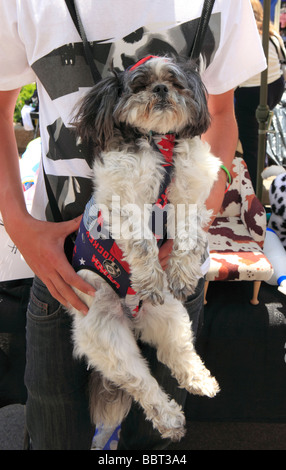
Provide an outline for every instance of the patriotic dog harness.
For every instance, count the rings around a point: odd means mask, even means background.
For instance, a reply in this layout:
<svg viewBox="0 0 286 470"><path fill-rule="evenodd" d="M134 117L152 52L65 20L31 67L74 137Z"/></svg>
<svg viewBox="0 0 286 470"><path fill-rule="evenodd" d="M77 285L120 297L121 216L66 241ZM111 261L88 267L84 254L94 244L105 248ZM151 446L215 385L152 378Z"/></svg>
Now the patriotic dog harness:
<svg viewBox="0 0 286 470"><path fill-rule="evenodd" d="M93 196L86 206L75 243L73 255L73 267L77 272L83 269L88 269L98 274L103 277L120 297L126 299L126 303L130 306L133 316L135 316L139 309L139 305L135 290L131 286L129 265L123 259L123 253L110 234ZM168 202L166 193L171 180L171 172L173 165L173 152L175 144L175 134L167 134L162 136L152 138L152 144L155 149L159 150L164 157L162 164L165 170L165 176L160 188L159 195L152 212L152 217L156 216L156 210L163 210ZM155 223L152 223L152 231L157 239L158 246L161 246L166 238L166 217L163 224L163 233L159 235L154 233L153 228ZM164 210L163 217L168 216Z"/></svg>

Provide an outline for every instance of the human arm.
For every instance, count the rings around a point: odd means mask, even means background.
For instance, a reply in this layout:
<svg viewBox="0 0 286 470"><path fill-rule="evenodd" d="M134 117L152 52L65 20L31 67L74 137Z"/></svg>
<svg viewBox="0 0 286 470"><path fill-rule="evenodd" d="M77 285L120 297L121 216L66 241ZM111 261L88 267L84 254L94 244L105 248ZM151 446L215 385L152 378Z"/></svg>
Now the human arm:
<svg viewBox="0 0 286 470"><path fill-rule="evenodd" d="M234 157L238 140L238 131L234 111L234 89L227 92L219 95L209 95L208 100L208 105L211 116L211 125L206 133L202 137L202 139L208 142L211 148L211 152L221 160L229 171ZM227 178L225 171L221 169L218 174L218 178L214 185L206 202L207 208L213 210L213 221L220 209L223 201L226 186Z"/></svg>
<svg viewBox="0 0 286 470"><path fill-rule="evenodd" d="M1 143L0 150L0 209L5 227L7 232L32 270L46 285L53 296L65 306L71 305L83 313L87 313L87 308L73 291L72 286L85 293L94 293L94 289L74 272L64 253L64 243L67 236L77 230L80 222L80 217L67 222L57 223L44 222L33 218L27 211L21 182L18 151L13 128L13 116L15 105L19 90L0 91L0 139Z"/></svg>

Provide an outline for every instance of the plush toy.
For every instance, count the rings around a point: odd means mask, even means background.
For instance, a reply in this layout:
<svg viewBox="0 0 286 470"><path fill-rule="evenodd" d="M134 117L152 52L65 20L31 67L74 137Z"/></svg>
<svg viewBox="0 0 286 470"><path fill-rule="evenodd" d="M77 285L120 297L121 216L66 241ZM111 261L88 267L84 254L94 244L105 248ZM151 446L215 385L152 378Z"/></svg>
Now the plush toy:
<svg viewBox="0 0 286 470"><path fill-rule="evenodd" d="M265 169L262 173L262 178L265 179L275 176L270 186L269 193L269 200L271 207L271 215L269 220L264 243L264 253L272 265L274 273L271 279L267 282L273 285L277 284L279 290L286 295L286 171L283 167L277 166L272 166Z"/></svg>
<svg viewBox="0 0 286 470"><path fill-rule="evenodd" d="M269 200L271 208L271 215L269 220L268 227L275 231L281 242L286 251L286 170L281 166L270 166L263 171L262 175L263 179L264 179L270 176L276 176L272 182L270 186L269 195Z"/></svg>

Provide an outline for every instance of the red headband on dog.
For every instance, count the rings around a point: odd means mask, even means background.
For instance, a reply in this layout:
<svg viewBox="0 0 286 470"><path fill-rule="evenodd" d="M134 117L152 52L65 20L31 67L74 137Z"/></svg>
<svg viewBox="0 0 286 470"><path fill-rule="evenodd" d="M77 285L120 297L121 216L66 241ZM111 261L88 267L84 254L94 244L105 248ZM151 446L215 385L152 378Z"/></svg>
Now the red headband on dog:
<svg viewBox="0 0 286 470"><path fill-rule="evenodd" d="M156 56L150 55L140 60L129 69L131 71L138 67L139 66L143 64L149 60L153 58L158 58L158 56Z"/></svg>

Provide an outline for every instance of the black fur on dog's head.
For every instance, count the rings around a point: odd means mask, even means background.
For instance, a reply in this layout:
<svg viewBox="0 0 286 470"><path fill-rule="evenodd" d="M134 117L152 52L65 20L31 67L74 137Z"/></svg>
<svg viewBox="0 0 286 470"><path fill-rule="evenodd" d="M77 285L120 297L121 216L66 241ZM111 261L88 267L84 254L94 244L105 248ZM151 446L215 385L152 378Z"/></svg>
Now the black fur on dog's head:
<svg viewBox="0 0 286 470"><path fill-rule="evenodd" d="M109 150L116 141L121 138L131 141L151 131L158 134L175 133L180 138L190 138L205 133L210 123L210 118L207 106L206 91L195 65L189 61L184 61L167 57L151 57L141 61L124 72L113 72L110 76L102 80L93 87L82 101L74 123L82 140L91 140L98 151Z"/></svg>

